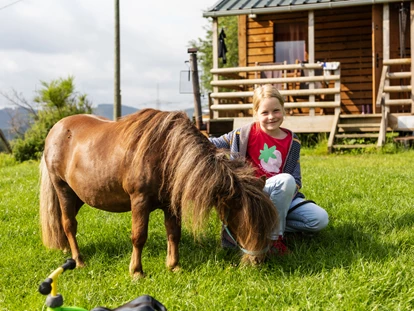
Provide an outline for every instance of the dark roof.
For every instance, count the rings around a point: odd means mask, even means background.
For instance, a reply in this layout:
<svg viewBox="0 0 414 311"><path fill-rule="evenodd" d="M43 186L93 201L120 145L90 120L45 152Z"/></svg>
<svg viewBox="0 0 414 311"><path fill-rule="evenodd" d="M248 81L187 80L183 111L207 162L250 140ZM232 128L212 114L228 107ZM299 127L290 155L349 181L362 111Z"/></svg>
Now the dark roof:
<svg viewBox="0 0 414 311"><path fill-rule="evenodd" d="M367 5L392 2L401 2L401 0L221 0L203 13L203 17L214 17L236 15L259 14L266 14L280 12L302 11L345 7Z"/></svg>

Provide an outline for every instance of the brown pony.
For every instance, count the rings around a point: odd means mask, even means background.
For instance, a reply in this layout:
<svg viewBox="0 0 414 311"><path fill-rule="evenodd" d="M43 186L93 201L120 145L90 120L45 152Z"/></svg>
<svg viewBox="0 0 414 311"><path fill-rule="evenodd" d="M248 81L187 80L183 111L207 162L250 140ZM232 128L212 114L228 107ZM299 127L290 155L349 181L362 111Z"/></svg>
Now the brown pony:
<svg viewBox="0 0 414 311"><path fill-rule="evenodd" d="M114 122L90 115L78 115L67 117L56 123L47 136L44 152L41 162L40 209L43 242L48 248L69 249L78 266L84 265L76 240L77 224L76 215L84 203L99 209L112 212L132 212L132 238L133 250L129 270L135 276L143 276L141 254L147 239L150 212L158 208L163 210L167 235L167 268L174 269L179 265L178 245L181 235L181 220L189 223L194 232L201 228L214 206L219 216L241 248L247 251L243 259L249 261L262 261L270 242L268 238L277 223L277 212L269 198L263 193L264 181L255 177L251 167L242 159L230 160L227 154L217 148L195 127L183 112L164 112L152 109L145 109Z"/></svg>

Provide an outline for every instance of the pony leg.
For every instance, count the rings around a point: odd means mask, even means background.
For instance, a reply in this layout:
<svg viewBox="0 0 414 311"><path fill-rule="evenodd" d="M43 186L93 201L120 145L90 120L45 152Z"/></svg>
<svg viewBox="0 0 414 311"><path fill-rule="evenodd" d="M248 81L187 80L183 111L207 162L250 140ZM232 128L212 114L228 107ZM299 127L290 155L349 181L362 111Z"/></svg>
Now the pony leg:
<svg viewBox="0 0 414 311"><path fill-rule="evenodd" d="M173 271L179 269L179 244L181 237L181 222L180 218L171 213L167 207L164 211L164 219L167 236L167 255L166 264L169 269Z"/></svg>
<svg viewBox="0 0 414 311"><path fill-rule="evenodd" d="M76 267L81 267L85 266L83 259L80 253L79 248L76 237L78 222L77 224L76 216L79 210L83 203L71 189L66 184L66 187L60 188L60 191L57 191L61 208L62 216L62 225L65 233L67 237L72 255L72 257L76 262Z"/></svg>
<svg viewBox="0 0 414 311"><path fill-rule="evenodd" d="M133 246L133 250L130 263L129 270L131 275L135 278L141 278L145 276L142 266L142 251L145 244L147 240L148 234L148 226L150 209L142 201L138 204L131 204L132 222L132 229L131 238Z"/></svg>

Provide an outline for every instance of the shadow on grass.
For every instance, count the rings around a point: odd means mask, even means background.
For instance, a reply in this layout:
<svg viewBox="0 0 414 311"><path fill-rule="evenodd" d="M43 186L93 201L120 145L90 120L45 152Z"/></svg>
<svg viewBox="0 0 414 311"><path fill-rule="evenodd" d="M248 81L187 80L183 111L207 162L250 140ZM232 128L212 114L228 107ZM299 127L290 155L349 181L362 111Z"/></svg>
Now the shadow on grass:
<svg viewBox="0 0 414 311"><path fill-rule="evenodd" d="M319 271L347 267L362 260L367 261L384 262L391 256L398 256L399 248L396 244L391 241L384 243L380 241L380 233L376 232L368 233L361 230L363 227L359 225L347 224L337 226L332 226L310 238L294 239L289 242L288 246L292 250L292 254L284 257L270 260L267 264L268 268L276 264L281 266L287 273L295 271L295 269L300 268L301 272L311 274Z"/></svg>
<svg viewBox="0 0 414 311"><path fill-rule="evenodd" d="M363 231L364 227L360 224L331 225L326 229L310 238L298 238L288 240L288 247L293 252L289 255L269 259L261 267L270 272L276 267L287 273L293 273L296 269L300 269L302 273L313 273L324 270L350 266L359 260L381 262L392 256L398 256L400 249L397 244L391 241L383 243L380 239L382 234L378 232L367 233ZM180 245L180 266L187 271L197 270L208 262L213 262L217 264L236 266L240 264L241 254L240 250L226 250L221 248L219 240L219 233L208 231L199 239L195 239L193 235L187 231L183 229ZM98 239L93 241L86 241L87 237L82 237L81 251L87 262L89 258L100 257L109 262L115 258L124 258L128 263L132 252L132 244L128 233L124 232L120 234L111 231ZM167 253L166 235L164 230L158 230L150 232L143 251L143 261L154 260L164 260ZM396 220L398 226L406 227L414 221L414 215L407 215Z"/></svg>

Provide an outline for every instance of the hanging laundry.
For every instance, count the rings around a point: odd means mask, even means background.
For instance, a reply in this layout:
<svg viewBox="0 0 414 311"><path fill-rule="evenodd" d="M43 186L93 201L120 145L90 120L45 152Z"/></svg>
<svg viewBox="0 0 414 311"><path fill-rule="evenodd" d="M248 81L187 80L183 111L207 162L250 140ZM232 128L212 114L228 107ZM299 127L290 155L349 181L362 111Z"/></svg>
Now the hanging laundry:
<svg viewBox="0 0 414 311"><path fill-rule="evenodd" d="M218 57L221 58L222 58L223 64L226 64L227 60L226 58L227 48L225 42L226 35L224 31L224 29L222 29L219 35L218 53Z"/></svg>

